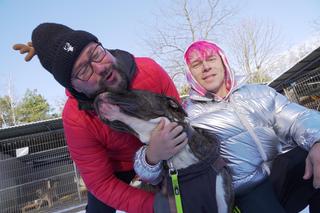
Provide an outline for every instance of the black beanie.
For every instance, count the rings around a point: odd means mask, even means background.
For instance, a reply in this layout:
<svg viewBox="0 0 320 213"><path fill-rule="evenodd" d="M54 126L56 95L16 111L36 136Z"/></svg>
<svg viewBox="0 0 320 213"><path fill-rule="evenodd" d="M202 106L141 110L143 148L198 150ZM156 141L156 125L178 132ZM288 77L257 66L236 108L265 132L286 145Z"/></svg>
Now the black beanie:
<svg viewBox="0 0 320 213"><path fill-rule="evenodd" d="M74 30L64 25L53 23L42 23L33 30L32 35L32 43L35 49L35 51L43 67L48 70L61 85L70 90L73 90L71 83L71 74L73 66L76 60L80 54L83 49L91 42L98 42L98 40L95 36L88 32L78 30Z"/></svg>

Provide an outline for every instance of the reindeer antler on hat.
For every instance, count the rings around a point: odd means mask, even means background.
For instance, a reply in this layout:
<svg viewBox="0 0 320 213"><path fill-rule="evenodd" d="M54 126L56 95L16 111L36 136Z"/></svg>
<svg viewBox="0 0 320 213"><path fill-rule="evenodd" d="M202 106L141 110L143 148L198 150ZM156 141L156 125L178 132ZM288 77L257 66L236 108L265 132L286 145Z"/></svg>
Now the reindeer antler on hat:
<svg viewBox="0 0 320 213"><path fill-rule="evenodd" d="M27 44L15 44L13 47L14 50L16 50L20 51L21 54L27 53L27 55L25 57L25 61L27 61L27 62L31 60L32 59L35 54L36 56L35 50L32 44L32 42L28 42Z"/></svg>

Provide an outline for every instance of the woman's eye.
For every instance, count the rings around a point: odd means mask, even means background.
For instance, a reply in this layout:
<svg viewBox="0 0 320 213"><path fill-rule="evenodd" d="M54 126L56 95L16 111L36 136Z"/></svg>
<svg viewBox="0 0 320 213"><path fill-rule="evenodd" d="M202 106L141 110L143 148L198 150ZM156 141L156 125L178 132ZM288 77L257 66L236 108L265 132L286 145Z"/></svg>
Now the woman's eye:
<svg viewBox="0 0 320 213"><path fill-rule="evenodd" d="M197 62L199 63L193 63L192 66L194 68L198 68L199 67L201 63Z"/></svg>
<svg viewBox="0 0 320 213"><path fill-rule="evenodd" d="M209 56L208 61L215 61L216 59L216 57L210 57Z"/></svg>

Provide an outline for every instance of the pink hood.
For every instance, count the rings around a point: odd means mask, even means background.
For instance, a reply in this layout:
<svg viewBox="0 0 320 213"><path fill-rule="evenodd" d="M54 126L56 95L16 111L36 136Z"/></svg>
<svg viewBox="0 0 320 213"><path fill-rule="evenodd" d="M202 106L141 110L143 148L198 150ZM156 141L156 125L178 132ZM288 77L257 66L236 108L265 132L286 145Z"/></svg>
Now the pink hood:
<svg viewBox="0 0 320 213"><path fill-rule="evenodd" d="M216 101L222 100L227 98L235 86L236 84L234 74L231 70L226 57L221 48L214 43L209 41L201 40L191 43L189 46L186 50L184 54L184 57L185 63L187 67L186 76L187 80L191 87L190 96L195 92L196 92L198 96L207 97L213 96L213 99L218 100ZM215 94L208 91L199 84L195 79L191 73L188 67L188 60L187 55L191 47L192 48L196 46L206 46L213 49L213 51L217 53L221 58L225 69L225 79L228 92L228 94L224 97L220 97Z"/></svg>

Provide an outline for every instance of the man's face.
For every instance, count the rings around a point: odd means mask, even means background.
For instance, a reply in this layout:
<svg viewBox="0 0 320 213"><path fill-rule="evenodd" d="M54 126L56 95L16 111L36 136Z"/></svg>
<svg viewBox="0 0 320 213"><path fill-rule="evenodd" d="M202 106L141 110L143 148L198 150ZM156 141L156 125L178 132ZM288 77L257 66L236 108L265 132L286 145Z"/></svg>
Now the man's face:
<svg viewBox="0 0 320 213"><path fill-rule="evenodd" d="M87 96L91 98L104 91L117 91L127 88L126 78L123 72L118 68L116 59L111 53L106 50L99 44L92 42L85 47L77 59L73 67L71 81L72 85L76 91L84 93Z"/></svg>
<svg viewBox="0 0 320 213"><path fill-rule="evenodd" d="M198 83L208 91L216 94L223 97L226 90L225 81L225 70L220 56L216 53L208 51L206 54L202 54L195 50L189 55L190 62L188 66L191 73Z"/></svg>

